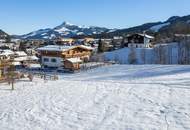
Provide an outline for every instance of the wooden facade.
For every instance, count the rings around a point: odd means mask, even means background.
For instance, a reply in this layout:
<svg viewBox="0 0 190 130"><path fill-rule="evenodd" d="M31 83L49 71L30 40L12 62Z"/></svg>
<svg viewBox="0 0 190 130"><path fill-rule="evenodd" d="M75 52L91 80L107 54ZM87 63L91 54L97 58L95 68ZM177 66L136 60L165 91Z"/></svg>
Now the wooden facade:
<svg viewBox="0 0 190 130"><path fill-rule="evenodd" d="M71 38L57 38L59 39L55 39L57 40L55 41L57 45L70 45L74 44L75 40Z"/></svg>
<svg viewBox="0 0 190 130"><path fill-rule="evenodd" d="M75 47L71 49L69 49L65 51L49 51L47 50L41 51L41 56L46 56L57 57L61 57L65 59L69 58L73 58L78 57L82 58L82 59L91 55L92 51L93 50L88 49L84 49L84 48L77 46L79 47Z"/></svg>
<svg viewBox="0 0 190 130"><path fill-rule="evenodd" d="M90 57L90 56L92 52L92 50L86 49L79 47L75 47L75 48L65 51L62 53L62 57L65 59L72 58L80 57L82 59Z"/></svg>
<svg viewBox="0 0 190 130"><path fill-rule="evenodd" d="M79 70L80 68L80 62L72 62L68 60L65 60L64 63L64 68L72 71Z"/></svg>
<svg viewBox="0 0 190 130"><path fill-rule="evenodd" d="M68 47L68 46L64 48L64 46L61 46L59 49L59 46L54 47L54 49L52 49L53 47L53 45L51 49L51 47L45 47L41 49L39 49L40 54L41 58L42 66L44 65L46 67L64 67L64 61L70 58L79 58L83 61L88 61L92 53L93 49L89 47L81 46L74 46Z"/></svg>

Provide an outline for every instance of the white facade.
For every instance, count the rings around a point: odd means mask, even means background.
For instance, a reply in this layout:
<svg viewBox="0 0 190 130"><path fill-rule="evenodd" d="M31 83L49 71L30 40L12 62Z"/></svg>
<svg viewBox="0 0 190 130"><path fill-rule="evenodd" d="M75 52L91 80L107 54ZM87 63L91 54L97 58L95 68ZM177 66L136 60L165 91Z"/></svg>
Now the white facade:
<svg viewBox="0 0 190 130"><path fill-rule="evenodd" d="M146 37L144 37L144 43L128 43L128 47L141 48L150 48L151 44L151 39Z"/></svg>
<svg viewBox="0 0 190 130"><path fill-rule="evenodd" d="M46 56L42 56L41 61L43 67L46 67L44 66L49 67L62 67L64 65L63 58L59 57L52 57Z"/></svg>
<svg viewBox="0 0 190 130"><path fill-rule="evenodd" d="M128 45L129 49L130 47L137 48L149 48L144 45L146 44L138 43L129 43Z"/></svg>
<svg viewBox="0 0 190 130"><path fill-rule="evenodd" d="M145 48L149 48L151 44L151 39L146 37L144 37L144 46Z"/></svg>

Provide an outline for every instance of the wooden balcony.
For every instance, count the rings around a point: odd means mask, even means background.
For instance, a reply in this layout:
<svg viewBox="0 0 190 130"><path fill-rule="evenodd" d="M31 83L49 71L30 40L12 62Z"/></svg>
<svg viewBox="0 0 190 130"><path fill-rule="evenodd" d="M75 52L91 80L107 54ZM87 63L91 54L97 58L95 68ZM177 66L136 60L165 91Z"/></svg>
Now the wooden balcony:
<svg viewBox="0 0 190 130"><path fill-rule="evenodd" d="M81 57L81 58L86 56L90 56L92 54L89 52L85 52L83 53L68 54L63 54L63 58L68 58Z"/></svg>

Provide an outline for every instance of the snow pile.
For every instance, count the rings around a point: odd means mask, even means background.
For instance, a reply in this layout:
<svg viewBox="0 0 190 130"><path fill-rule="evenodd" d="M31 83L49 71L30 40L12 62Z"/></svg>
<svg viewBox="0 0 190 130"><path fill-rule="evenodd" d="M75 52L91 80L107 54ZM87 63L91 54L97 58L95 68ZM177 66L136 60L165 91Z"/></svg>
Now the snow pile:
<svg viewBox="0 0 190 130"><path fill-rule="evenodd" d="M115 65L113 66L100 68L86 72L75 74L62 75L59 81L45 81L35 78L33 82L29 82L28 80L16 83L14 92L9 90L10 86L3 84L0 85L0 126L1 130L64 130L71 130L75 129L82 130L108 130L112 129L127 130L190 130L190 90L189 92L190 86L190 66L180 66L145 65L135 65L131 66L123 65Z"/></svg>

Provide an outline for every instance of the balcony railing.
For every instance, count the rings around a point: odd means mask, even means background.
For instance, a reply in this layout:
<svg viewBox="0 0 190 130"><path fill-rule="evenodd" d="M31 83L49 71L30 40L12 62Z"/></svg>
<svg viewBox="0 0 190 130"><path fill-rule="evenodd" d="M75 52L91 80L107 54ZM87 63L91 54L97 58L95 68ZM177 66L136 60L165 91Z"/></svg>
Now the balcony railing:
<svg viewBox="0 0 190 130"><path fill-rule="evenodd" d="M85 53L81 53L69 54L65 54L64 53L63 58L67 58L80 57L87 56L91 54L86 52Z"/></svg>

